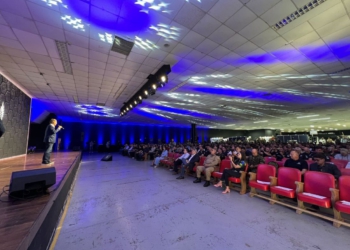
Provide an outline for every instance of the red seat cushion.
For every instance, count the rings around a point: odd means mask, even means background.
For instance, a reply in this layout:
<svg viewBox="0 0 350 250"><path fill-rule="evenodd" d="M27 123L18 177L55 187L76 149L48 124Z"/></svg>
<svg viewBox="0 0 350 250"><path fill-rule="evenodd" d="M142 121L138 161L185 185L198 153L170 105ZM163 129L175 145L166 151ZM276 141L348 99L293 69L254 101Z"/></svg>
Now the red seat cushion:
<svg viewBox="0 0 350 250"><path fill-rule="evenodd" d="M291 189L292 190L287 190L279 188L279 186L271 186L270 189L271 193L272 193L286 197L291 198L295 198L295 194L296 194L295 190Z"/></svg>
<svg viewBox="0 0 350 250"><path fill-rule="evenodd" d="M249 181L249 185L254 188L256 188L263 191L269 191L270 187L271 186L267 184L263 184L256 182L258 181L253 180L255 181Z"/></svg>
<svg viewBox="0 0 350 250"><path fill-rule="evenodd" d="M222 174L221 172L213 172L211 175L212 177L217 178L221 178Z"/></svg>
<svg viewBox="0 0 350 250"><path fill-rule="evenodd" d="M334 206L335 209L341 212L345 213L350 214L350 205L343 204L341 201L337 201ZM350 202L349 200L348 202Z"/></svg>
<svg viewBox="0 0 350 250"><path fill-rule="evenodd" d="M241 179L239 178L234 177L230 177L229 180L229 181L233 183L238 183L236 184L241 183Z"/></svg>
<svg viewBox="0 0 350 250"><path fill-rule="evenodd" d="M321 199L321 198L312 197L304 194L305 193L299 193L298 196L298 200L315 205L322 207L329 208L331 207L331 199L326 197Z"/></svg>

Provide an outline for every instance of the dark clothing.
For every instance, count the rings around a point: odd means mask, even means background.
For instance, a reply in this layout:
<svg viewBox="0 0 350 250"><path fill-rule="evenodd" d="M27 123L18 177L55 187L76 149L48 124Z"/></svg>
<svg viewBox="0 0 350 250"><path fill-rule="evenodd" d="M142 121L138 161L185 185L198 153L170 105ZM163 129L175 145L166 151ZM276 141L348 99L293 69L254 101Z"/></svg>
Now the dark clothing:
<svg viewBox="0 0 350 250"><path fill-rule="evenodd" d="M246 157L248 157L252 155L252 152L249 150L247 150L245 151Z"/></svg>
<svg viewBox="0 0 350 250"><path fill-rule="evenodd" d="M184 174L187 167L190 170L188 171L193 171L194 166L195 168L195 163L200 161L200 158L197 153L196 155L195 155L191 158L192 155L191 154L187 160L191 159L188 163L184 164L181 168L181 171L180 176L184 176Z"/></svg>
<svg viewBox="0 0 350 250"><path fill-rule="evenodd" d="M241 174L240 171L244 171L245 169L245 162L242 160L238 159L234 161L236 165L238 165L242 167L240 168L234 168L233 165L231 169L225 169L222 175L220 180L225 182L225 185L228 186L229 184L229 178L231 177L240 178Z"/></svg>
<svg viewBox="0 0 350 250"><path fill-rule="evenodd" d="M327 155L325 155L326 157L325 161L327 162L331 162L331 160L329 156ZM312 159L313 161L314 159L314 155L318 154L315 152L316 153L311 153L310 156Z"/></svg>
<svg viewBox="0 0 350 250"><path fill-rule="evenodd" d="M308 165L306 161L302 159L299 158L298 160L289 159L287 160L286 161L284 165L285 167L289 167L293 168L298 169L301 171L304 169L308 170Z"/></svg>
<svg viewBox="0 0 350 250"><path fill-rule="evenodd" d="M49 124L46 129L44 138L44 142L47 143L55 143L56 141L56 133L61 130L59 129L55 130L55 127L53 125Z"/></svg>
<svg viewBox="0 0 350 250"><path fill-rule="evenodd" d="M256 172L257 168L258 165L260 164L264 164L265 162L264 158L260 155L255 156L251 155L253 156L249 156L247 162L249 167L249 171L252 172Z"/></svg>
<svg viewBox="0 0 350 250"><path fill-rule="evenodd" d="M182 165L183 161L180 159L176 160L174 163L174 167L173 171L177 173L180 166Z"/></svg>
<svg viewBox="0 0 350 250"><path fill-rule="evenodd" d="M300 158L304 160L309 160L311 157L311 153L307 153L305 152L301 154L300 153Z"/></svg>
<svg viewBox="0 0 350 250"><path fill-rule="evenodd" d="M52 151L53 145L55 143L45 143L45 150L42 161L43 164L49 164L50 162L50 155Z"/></svg>
<svg viewBox="0 0 350 250"><path fill-rule="evenodd" d="M281 161L284 157L283 156L280 152L275 152L277 153L273 156L275 157L277 161Z"/></svg>
<svg viewBox="0 0 350 250"><path fill-rule="evenodd" d="M326 164L323 167L316 164L318 163L314 163L310 165L310 171L315 171L327 173L332 174L338 180L341 175L341 173L337 166L333 164L329 163L324 163Z"/></svg>
<svg viewBox="0 0 350 250"><path fill-rule="evenodd" d="M5 132L5 128L1 119L0 120L0 137L2 137L2 136Z"/></svg>

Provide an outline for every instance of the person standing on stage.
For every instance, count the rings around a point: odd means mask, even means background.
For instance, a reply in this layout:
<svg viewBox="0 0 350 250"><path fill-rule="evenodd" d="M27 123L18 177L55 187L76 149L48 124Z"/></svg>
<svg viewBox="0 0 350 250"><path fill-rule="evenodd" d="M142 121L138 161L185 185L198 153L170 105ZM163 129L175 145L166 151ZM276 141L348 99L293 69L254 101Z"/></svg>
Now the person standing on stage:
<svg viewBox="0 0 350 250"><path fill-rule="evenodd" d="M47 127L45 133L44 141L45 145L45 152L43 156L42 164L52 164L54 163L50 161L50 155L52 151L53 145L56 141L56 133L60 131L62 128L62 126L58 126L58 129L55 130L55 128L57 124L57 120L56 119L52 119L51 118L50 123Z"/></svg>

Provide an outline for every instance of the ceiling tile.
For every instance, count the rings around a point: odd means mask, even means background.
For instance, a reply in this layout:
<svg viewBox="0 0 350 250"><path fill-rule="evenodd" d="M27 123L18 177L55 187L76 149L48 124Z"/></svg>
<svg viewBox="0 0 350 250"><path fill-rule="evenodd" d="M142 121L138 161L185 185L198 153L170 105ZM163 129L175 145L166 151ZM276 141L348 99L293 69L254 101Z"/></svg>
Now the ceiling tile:
<svg viewBox="0 0 350 250"><path fill-rule="evenodd" d="M225 23L229 28L237 32L238 32L241 30L250 23L258 17L250 10L246 7L242 7L239 11L235 13L232 17L228 19Z"/></svg>
<svg viewBox="0 0 350 250"><path fill-rule="evenodd" d="M204 17L205 13L204 11L195 6L190 3L185 3L182 8L178 13L174 19L176 22L186 27L187 28L191 29Z"/></svg>
<svg viewBox="0 0 350 250"><path fill-rule="evenodd" d="M243 4L238 1L232 0L219 0L216 4L208 13L209 14L218 20L223 23L230 17L243 7Z"/></svg>

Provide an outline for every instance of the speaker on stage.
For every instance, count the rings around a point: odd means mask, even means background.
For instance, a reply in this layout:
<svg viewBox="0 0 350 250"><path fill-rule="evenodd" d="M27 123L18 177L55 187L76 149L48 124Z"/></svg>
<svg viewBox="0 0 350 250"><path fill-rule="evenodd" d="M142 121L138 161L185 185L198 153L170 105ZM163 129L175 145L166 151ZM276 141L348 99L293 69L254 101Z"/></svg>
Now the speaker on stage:
<svg viewBox="0 0 350 250"><path fill-rule="evenodd" d="M48 188L56 183L56 170L54 166L49 168L38 169L32 170L28 170L13 172L11 178L10 186L9 191L9 195L12 197L26 197L45 193Z"/></svg>
<svg viewBox="0 0 350 250"><path fill-rule="evenodd" d="M111 154L108 154L102 158L101 161L112 161L112 157L113 158Z"/></svg>

